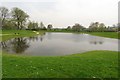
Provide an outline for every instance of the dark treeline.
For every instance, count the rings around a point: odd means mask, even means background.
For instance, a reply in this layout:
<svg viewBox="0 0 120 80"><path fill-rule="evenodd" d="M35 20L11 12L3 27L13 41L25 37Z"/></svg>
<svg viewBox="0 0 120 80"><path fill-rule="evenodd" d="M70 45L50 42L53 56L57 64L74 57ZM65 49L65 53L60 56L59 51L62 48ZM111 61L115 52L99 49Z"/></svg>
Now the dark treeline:
<svg viewBox="0 0 120 80"><path fill-rule="evenodd" d="M30 21L29 18L30 16L25 12L21 9L16 7L12 8L11 11L9 10L5 7L0 7L0 28L3 29L11 29L24 30L22 29L27 30L41 30L56 31L68 31L81 32L85 31L86 32L116 32L120 30L120 23L117 24L112 26L107 26L103 23L97 22L92 22L88 28L85 27L78 23L76 23L76 24L72 26L68 26L67 28L61 28L63 29L57 28L53 28L52 24L48 24L48 26L45 26L43 23L43 22L38 23L40 22Z"/></svg>

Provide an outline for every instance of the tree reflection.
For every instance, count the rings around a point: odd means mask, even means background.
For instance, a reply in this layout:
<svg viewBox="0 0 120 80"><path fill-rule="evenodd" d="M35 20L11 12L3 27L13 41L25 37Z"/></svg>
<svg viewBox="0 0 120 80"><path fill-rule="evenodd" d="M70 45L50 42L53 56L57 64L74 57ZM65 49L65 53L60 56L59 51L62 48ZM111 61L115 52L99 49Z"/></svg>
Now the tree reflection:
<svg viewBox="0 0 120 80"><path fill-rule="evenodd" d="M29 39L29 41L38 41L38 37L37 36L35 37L30 37L26 39Z"/></svg>
<svg viewBox="0 0 120 80"><path fill-rule="evenodd" d="M1 42L0 46L4 49L5 48L7 47L6 42Z"/></svg>
<svg viewBox="0 0 120 80"><path fill-rule="evenodd" d="M90 41L90 44L95 44L95 45L99 44L103 44L103 41Z"/></svg>
<svg viewBox="0 0 120 80"><path fill-rule="evenodd" d="M40 37L40 41L42 42L45 34L47 33L43 33Z"/></svg>
<svg viewBox="0 0 120 80"><path fill-rule="evenodd" d="M30 41L36 41L40 40L42 42L45 34L46 33L42 34L39 36L28 37L27 39Z"/></svg>
<svg viewBox="0 0 120 80"><path fill-rule="evenodd" d="M43 41L43 37L41 35L40 39L41 43Z"/></svg>
<svg viewBox="0 0 120 80"><path fill-rule="evenodd" d="M0 45L0 49L2 50L9 51L10 48L9 47L10 45L8 43L10 42L6 41L5 42L1 42ZM8 46L8 45L9 45L9 46Z"/></svg>
<svg viewBox="0 0 120 80"><path fill-rule="evenodd" d="M12 50L16 53L21 53L25 51L29 46L29 43L27 43L27 39L21 38L16 38L11 42L12 46Z"/></svg>

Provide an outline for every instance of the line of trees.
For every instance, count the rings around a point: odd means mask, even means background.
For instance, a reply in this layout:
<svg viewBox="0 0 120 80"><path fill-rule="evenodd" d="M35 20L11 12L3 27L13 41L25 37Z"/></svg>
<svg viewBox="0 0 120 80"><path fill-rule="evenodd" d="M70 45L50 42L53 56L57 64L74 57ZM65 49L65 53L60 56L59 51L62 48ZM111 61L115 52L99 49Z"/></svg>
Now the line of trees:
<svg viewBox="0 0 120 80"><path fill-rule="evenodd" d="M0 29L15 29L20 30L24 29L33 30L48 30L46 29L51 30L53 28L52 24L48 24L47 29L45 26L43 23L44 22L39 23L34 21L30 21L29 19L29 15L21 9L20 9L16 7L12 8L11 11L9 10L5 7L0 7L0 23L1 21Z"/></svg>
<svg viewBox="0 0 120 80"><path fill-rule="evenodd" d="M77 23L76 24L72 26L69 26L65 29L69 31L82 32L84 31L89 32L116 32L120 30L120 23L117 24L112 26L107 26L103 23L96 22L92 22L88 28L86 28L83 26Z"/></svg>
<svg viewBox="0 0 120 80"><path fill-rule="evenodd" d="M44 26L43 22L39 23L34 21L30 21L29 18L30 16L25 12L23 10L16 7L12 8L11 11L9 10L5 7L0 7L0 23L1 21L0 25L1 23L0 28L3 29L16 29L21 30L21 29L36 30L63 30L70 31L79 32L83 31L92 32L101 32L110 31L108 32L113 31L119 31L120 29L120 23L112 26L113 27L107 26L103 23L95 22L94 22L90 24L89 28L85 28L85 27L78 23L76 23L76 24L72 26L68 26L67 28L63 29L56 28L58 29L53 28L52 24L48 24L48 25L46 28L45 25Z"/></svg>
<svg viewBox="0 0 120 80"><path fill-rule="evenodd" d="M5 7L0 7L0 19L2 23L1 28L2 29L20 29L20 30L24 28L22 27L24 27L26 22L29 17L29 15L22 10L16 7L15 7L10 11Z"/></svg>
<svg viewBox="0 0 120 80"><path fill-rule="evenodd" d="M119 25L117 24L118 25L114 25L110 27L111 26L106 26L104 23L94 22L92 23L91 23L88 29L89 32L95 31L93 32L97 31L98 32L107 32L105 31L110 32L114 32L118 31Z"/></svg>

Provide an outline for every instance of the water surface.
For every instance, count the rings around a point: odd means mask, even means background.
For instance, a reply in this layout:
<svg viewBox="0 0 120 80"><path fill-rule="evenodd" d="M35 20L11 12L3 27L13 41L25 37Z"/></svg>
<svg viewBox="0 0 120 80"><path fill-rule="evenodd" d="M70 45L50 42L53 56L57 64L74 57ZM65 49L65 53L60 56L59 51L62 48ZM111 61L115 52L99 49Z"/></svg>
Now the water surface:
<svg viewBox="0 0 120 80"><path fill-rule="evenodd" d="M46 33L46 34L41 36L41 35L33 37L14 38L4 42L0 42L2 43L0 44L2 49L12 54L26 55L41 56L56 56L67 55L77 53L81 53L94 50L107 50L118 51L118 40L116 39L107 38L94 36L87 34L83 34L67 33L55 33L51 32L53 33Z"/></svg>

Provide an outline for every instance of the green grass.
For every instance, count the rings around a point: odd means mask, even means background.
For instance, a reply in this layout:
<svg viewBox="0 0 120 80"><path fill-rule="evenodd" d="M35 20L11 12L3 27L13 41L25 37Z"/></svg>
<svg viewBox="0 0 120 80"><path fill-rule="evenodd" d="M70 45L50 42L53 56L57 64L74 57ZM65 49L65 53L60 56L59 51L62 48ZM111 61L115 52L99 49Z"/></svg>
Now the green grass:
<svg viewBox="0 0 120 80"><path fill-rule="evenodd" d="M21 56L8 54L4 52L3 55L3 66L2 64L3 70L3 78L118 78L118 52L110 51L92 51L82 54L77 54L66 56L47 57L25 56Z"/></svg>
<svg viewBox="0 0 120 80"><path fill-rule="evenodd" d="M87 33L92 35L104 37L111 38L120 39L120 33L114 32L87 32Z"/></svg>
<svg viewBox="0 0 120 80"><path fill-rule="evenodd" d="M2 32L3 36L0 37L1 38L3 38L1 40L3 41L8 40L12 38L19 37L26 37L33 36L37 35L35 32L27 30L0 30ZM41 35L42 33L43 35L44 31L40 31L39 31ZM20 33L18 35L14 34L16 33ZM8 35L3 35L5 34L10 34Z"/></svg>
<svg viewBox="0 0 120 80"><path fill-rule="evenodd" d="M37 34L33 32L28 30L1 30L3 31L0 30L1 33L2 31L2 34L11 34L9 35L5 35L1 37L0 38L2 38L3 41L7 40L11 38L18 37L24 37L29 36L27 37L31 36L35 36ZM120 33L114 32L79 32L65 31L47 31L50 32L59 32L72 33L85 33L97 36L105 37L110 38L120 39ZM46 31L39 31L40 33L41 34L45 32ZM15 33L19 33L19 35L15 35Z"/></svg>
<svg viewBox="0 0 120 80"><path fill-rule="evenodd" d="M2 52L0 50L0 79L2 80Z"/></svg>
<svg viewBox="0 0 120 80"><path fill-rule="evenodd" d="M47 57L41 56L37 57L29 56L12 55L8 54L5 52L3 52L3 66L2 64L3 70L3 78L96 78L117 78L118 76L118 52L110 51L92 51L82 54L77 54L66 56ZM8 40L8 39L16 37L22 37L33 36L37 35L35 33L31 31L21 30L4 30L3 29L2 34L11 34L2 36L2 41ZM112 32L91 32L93 33L88 33L88 34L105 37L112 38L118 38L118 33ZM45 31L40 31L40 34L43 34L44 32ZM15 33L19 33L19 35L15 35Z"/></svg>

